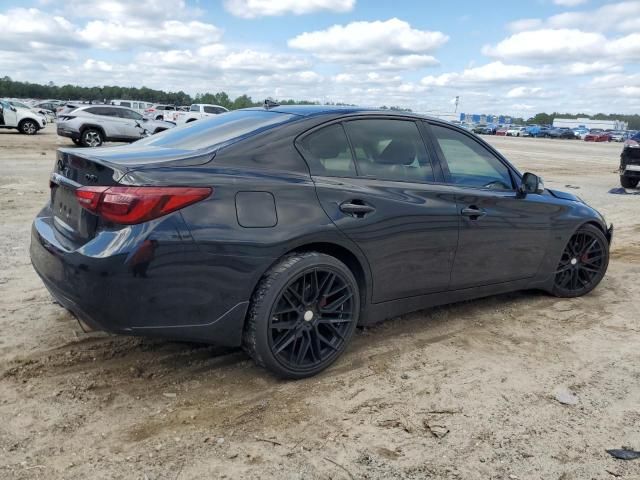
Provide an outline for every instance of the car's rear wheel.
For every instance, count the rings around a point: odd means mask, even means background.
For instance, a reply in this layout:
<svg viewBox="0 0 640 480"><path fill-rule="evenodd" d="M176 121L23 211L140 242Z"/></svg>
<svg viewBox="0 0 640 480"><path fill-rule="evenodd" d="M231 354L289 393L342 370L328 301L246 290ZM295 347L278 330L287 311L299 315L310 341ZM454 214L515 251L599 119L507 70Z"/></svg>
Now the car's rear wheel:
<svg viewBox="0 0 640 480"><path fill-rule="evenodd" d="M81 138L81 144L86 147L97 147L101 146L104 141L104 138L102 132L96 129L92 128L88 128L83 131Z"/></svg>
<svg viewBox="0 0 640 480"><path fill-rule="evenodd" d="M28 119L24 120L22 120L19 125L19 131L24 134L29 135L33 135L37 132L39 128L35 121Z"/></svg>
<svg viewBox="0 0 640 480"><path fill-rule="evenodd" d="M623 188L636 188L640 180L636 178L626 177L628 176L621 175L620 178L620 183Z"/></svg>
<svg viewBox="0 0 640 480"><path fill-rule="evenodd" d="M348 267L334 257L315 252L306 252L285 257L267 273L260 283L254 295L245 327L243 342L244 349L259 364L282 378L298 379L315 375L333 363L346 348L355 330L359 318L360 298L357 281Z"/></svg>
<svg viewBox="0 0 640 480"><path fill-rule="evenodd" d="M609 244L601 230L592 225L584 225L573 234L563 252L555 274L554 287L552 293L559 297L575 297L583 295L591 291L600 283L606 272L609 260Z"/></svg>

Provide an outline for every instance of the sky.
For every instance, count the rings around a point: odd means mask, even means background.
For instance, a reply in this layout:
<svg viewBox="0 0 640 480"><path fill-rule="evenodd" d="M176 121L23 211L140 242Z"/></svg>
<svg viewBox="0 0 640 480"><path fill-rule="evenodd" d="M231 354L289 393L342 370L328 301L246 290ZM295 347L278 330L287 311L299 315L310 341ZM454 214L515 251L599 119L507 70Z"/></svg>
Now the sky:
<svg viewBox="0 0 640 480"><path fill-rule="evenodd" d="M455 96L459 97L458 112L503 114L527 117L539 112L640 113L640 0L535 0L498 2L471 0L219 0L0 0L0 76L38 83L134 86L197 93L225 91L233 97L246 93L256 100L270 97L346 103L370 106L395 105L422 112L454 112Z"/></svg>

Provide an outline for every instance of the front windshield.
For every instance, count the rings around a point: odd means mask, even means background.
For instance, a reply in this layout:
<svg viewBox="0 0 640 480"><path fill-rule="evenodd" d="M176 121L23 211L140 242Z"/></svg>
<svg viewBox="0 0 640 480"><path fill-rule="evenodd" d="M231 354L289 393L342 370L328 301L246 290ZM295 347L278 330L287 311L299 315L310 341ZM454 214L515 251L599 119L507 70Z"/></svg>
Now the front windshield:
<svg viewBox="0 0 640 480"><path fill-rule="evenodd" d="M246 135L264 130L286 122L295 117L295 115L263 110L236 110L167 130L161 133L139 141L135 144L140 144L160 147L191 150L205 149Z"/></svg>

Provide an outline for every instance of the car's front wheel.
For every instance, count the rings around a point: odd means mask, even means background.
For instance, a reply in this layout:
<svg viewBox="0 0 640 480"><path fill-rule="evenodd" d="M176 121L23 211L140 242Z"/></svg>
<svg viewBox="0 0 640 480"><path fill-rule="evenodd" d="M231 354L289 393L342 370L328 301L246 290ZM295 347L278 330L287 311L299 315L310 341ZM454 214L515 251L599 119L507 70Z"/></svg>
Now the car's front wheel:
<svg viewBox="0 0 640 480"><path fill-rule="evenodd" d="M620 183L623 188L635 188L637 187L640 180L637 178L633 178L622 175L620 175Z"/></svg>
<svg viewBox="0 0 640 480"><path fill-rule="evenodd" d="M19 125L19 131L24 134L29 135L33 135L38 132L39 127L35 121L28 119L24 120L22 120Z"/></svg>
<svg viewBox="0 0 640 480"><path fill-rule="evenodd" d="M101 146L104 141L104 138L102 132L96 129L92 128L88 128L83 131L81 138L81 144L86 147L97 147Z"/></svg>
<svg viewBox="0 0 640 480"><path fill-rule="evenodd" d="M315 375L333 363L346 348L355 330L359 318L360 298L358 284L352 272L336 258L316 252L307 252L286 256L263 277L253 296L244 331L243 346L246 352L259 364L282 378L298 379Z"/></svg>
<svg viewBox="0 0 640 480"><path fill-rule="evenodd" d="M601 230L593 225L588 224L582 226L571 237L563 252L555 274L554 286L552 293L559 297L575 297L587 294L599 284L606 272L609 260L609 243Z"/></svg>

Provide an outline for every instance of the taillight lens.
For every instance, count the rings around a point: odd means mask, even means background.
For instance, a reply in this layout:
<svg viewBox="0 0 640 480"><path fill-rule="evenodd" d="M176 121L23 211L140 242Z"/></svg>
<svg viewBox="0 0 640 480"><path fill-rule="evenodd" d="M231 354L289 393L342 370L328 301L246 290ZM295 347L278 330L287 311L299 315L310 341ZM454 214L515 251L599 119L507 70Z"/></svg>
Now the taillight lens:
<svg viewBox="0 0 640 480"><path fill-rule="evenodd" d="M213 189L209 187L151 187L147 186L129 187L120 187L86 186L75 190L76 197L80 205L87 210L109 221L120 224L138 224L168 214L209 197L212 193Z"/></svg>

